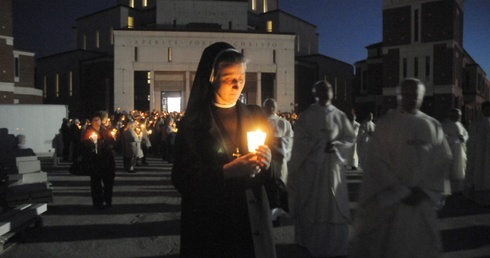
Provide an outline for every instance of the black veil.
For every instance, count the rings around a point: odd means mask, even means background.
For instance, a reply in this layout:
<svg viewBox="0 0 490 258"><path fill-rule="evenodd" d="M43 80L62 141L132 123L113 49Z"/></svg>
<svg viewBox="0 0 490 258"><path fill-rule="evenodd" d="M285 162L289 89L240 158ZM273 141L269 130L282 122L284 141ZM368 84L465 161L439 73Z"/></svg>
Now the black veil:
<svg viewBox="0 0 490 258"><path fill-rule="evenodd" d="M215 62L216 56L224 50L229 49L234 49L233 45L223 42L218 42L209 46L203 51L196 73L184 116L181 123L184 127L201 125L207 121L209 121L206 116L209 105L213 99L214 95L213 87L210 81L211 73L213 69L213 63Z"/></svg>

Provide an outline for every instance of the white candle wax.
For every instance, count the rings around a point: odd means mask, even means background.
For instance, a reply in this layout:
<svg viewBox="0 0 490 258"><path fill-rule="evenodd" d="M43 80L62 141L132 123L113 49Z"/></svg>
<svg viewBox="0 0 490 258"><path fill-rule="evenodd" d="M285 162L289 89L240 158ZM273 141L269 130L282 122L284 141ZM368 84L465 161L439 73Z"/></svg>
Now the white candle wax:
<svg viewBox="0 0 490 258"><path fill-rule="evenodd" d="M248 146L249 152L255 152L258 147L259 146L264 144L265 143L266 133L259 130L256 131L248 132L247 133Z"/></svg>

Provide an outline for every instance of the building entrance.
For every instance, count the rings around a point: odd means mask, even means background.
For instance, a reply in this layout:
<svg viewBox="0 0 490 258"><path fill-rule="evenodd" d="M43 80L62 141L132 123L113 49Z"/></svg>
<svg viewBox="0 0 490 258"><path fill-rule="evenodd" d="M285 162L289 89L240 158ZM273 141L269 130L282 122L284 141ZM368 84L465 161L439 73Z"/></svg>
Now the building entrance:
<svg viewBox="0 0 490 258"><path fill-rule="evenodd" d="M171 112L181 112L182 108L182 101L181 92L175 91L161 91L161 109L162 111Z"/></svg>

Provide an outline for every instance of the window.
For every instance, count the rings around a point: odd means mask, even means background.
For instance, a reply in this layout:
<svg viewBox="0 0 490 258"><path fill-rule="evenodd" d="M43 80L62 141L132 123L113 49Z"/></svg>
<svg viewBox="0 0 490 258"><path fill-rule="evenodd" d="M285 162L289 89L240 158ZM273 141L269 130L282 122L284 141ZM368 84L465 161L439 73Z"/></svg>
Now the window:
<svg viewBox="0 0 490 258"><path fill-rule="evenodd" d="M110 44L113 45L114 43L114 30L112 26L110 29L110 36L109 34L110 38Z"/></svg>
<svg viewBox="0 0 490 258"><path fill-rule="evenodd" d="M43 78L43 97L46 98L47 98L47 79L45 75Z"/></svg>
<svg viewBox="0 0 490 258"><path fill-rule="evenodd" d="M55 89L56 97L59 97L59 74L56 74L55 79Z"/></svg>
<svg viewBox="0 0 490 258"><path fill-rule="evenodd" d="M257 4L256 1L258 0L252 0L251 2L252 8L251 6L252 10L254 10L255 11L257 7L256 4Z"/></svg>
<svg viewBox="0 0 490 258"><path fill-rule="evenodd" d="M86 35L83 35L82 49L85 50L86 50L87 44L87 40Z"/></svg>
<svg viewBox="0 0 490 258"><path fill-rule="evenodd" d="M147 72L147 82L150 86L151 82L151 72Z"/></svg>
<svg viewBox="0 0 490 258"><path fill-rule="evenodd" d="M297 39L296 37L297 41L296 39L297 43L296 41L297 47L297 52L300 52L300 35L297 35Z"/></svg>
<svg viewBox="0 0 490 258"><path fill-rule="evenodd" d="M134 28L134 18L130 16L128 16L128 28Z"/></svg>
<svg viewBox="0 0 490 258"><path fill-rule="evenodd" d="M96 36L95 34L96 38L96 46L94 47L99 48L100 46L100 34L98 30L96 32Z"/></svg>
<svg viewBox="0 0 490 258"><path fill-rule="evenodd" d="M135 7L135 3L134 0L130 0L129 5L132 9L133 8Z"/></svg>
<svg viewBox="0 0 490 258"><path fill-rule="evenodd" d="M143 7L147 7L148 5L148 1L146 0L142 0L142 5Z"/></svg>
<svg viewBox="0 0 490 258"><path fill-rule="evenodd" d="M68 80L69 84L69 96L73 96L73 74L71 70L69 73L68 79L69 81Z"/></svg>
<svg viewBox="0 0 490 258"><path fill-rule="evenodd" d="M417 78L419 74L418 73L418 57L415 57L414 60L414 77Z"/></svg>
<svg viewBox="0 0 490 258"><path fill-rule="evenodd" d="M263 11L264 13L269 11L268 10L267 0L263 0Z"/></svg>
<svg viewBox="0 0 490 258"><path fill-rule="evenodd" d="M430 77L431 69L430 56L426 56L425 61L425 74L426 80L428 80L429 82L431 75Z"/></svg>
<svg viewBox="0 0 490 258"><path fill-rule="evenodd" d="M407 76L407 59L405 58L403 58L403 78L406 78Z"/></svg>
<svg viewBox="0 0 490 258"><path fill-rule="evenodd" d="M138 61L138 47L134 47L134 61Z"/></svg>
<svg viewBox="0 0 490 258"><path fill-rule="evenodd" d="M172 48L168 48L168 62L171 62L172 60Z"/></svg>
<svg viewBox="0 0 490 258"><path fill-rule="evenodd" d="M273 50L273 64L276 64L276 50Z"/></svg>
<svg viewBox="0 0 490 258"><path fill-rule="evenodd" d="M418 42L419 38L418 40L419 28L419 11L420 10L416 9L414 11L414 41L417 42Z"/></svg>
<svg viewBox="0 0 490 258"><path fill-rule="evenodd" d="M267 32L273 32L273 25L272 21L268 20L270 21L267 21Z"/></svg>
<svg viewBox="0 0 490 258"><path fill-rule="evenodd" d="M17 57L15 57L15 62L14 60L15 64L14 63L15 67L14 66L15 73L15 77L18 78L19 76L19 72L20 74L19 69L19 58Z"/></svg>

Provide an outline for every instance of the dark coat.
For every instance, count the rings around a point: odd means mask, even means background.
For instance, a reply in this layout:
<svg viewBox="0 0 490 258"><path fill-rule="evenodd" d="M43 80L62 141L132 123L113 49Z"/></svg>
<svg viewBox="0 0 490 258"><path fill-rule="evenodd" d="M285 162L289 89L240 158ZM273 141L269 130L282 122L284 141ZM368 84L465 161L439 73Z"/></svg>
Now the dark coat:
<svg viewBox="0 0 490 258"><path fill-rule="evenodd" d="M115 161L113 152L114 140L109 131L105 127L101 127L99 131L96 131L93 127L89 126L82 136L81 148L82 160L82 166L85 170L89 170L88 175L92 175L97 174L102 175L115 176ZM97 152L93 142L90 138L90 134L94 133L98 135L97 146Z"/></svg>
<svg viewBox="0 0 490 258"><path fill-rule="evenodd" d="M270 210L266 193L263 184L271 179L271 170L264 170L254 178L248 177L237 179L225 179L223 175L223 165L231 161L233 150L228 150L217 125L213 118L209 107L209 112L203 112L204 117L201 121L208 120L207 126L198 126L186 125L184 120L177 134L175 145L175 160L172 172L172 182L182 195L181 232L181 257L276 257L272 233ZM244 154L248 153L246 131L255 131L258 127L268 135L267 145L271 147L272 131L259 106L246 106L238 101L237 108L239 122L241 126L237 134L241 135L240 142L240 153Z"/></svg>

